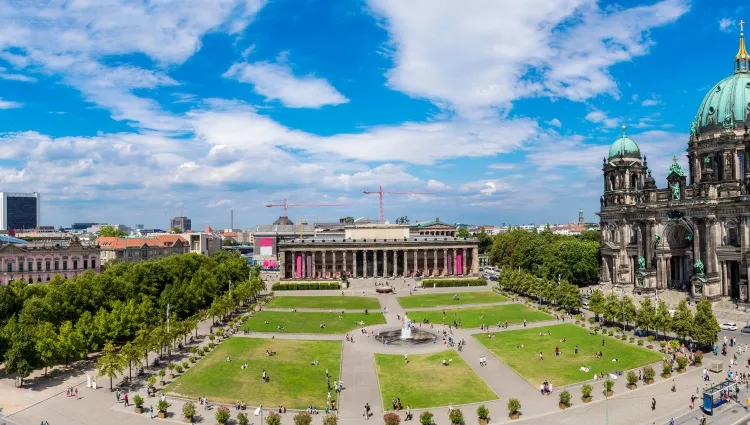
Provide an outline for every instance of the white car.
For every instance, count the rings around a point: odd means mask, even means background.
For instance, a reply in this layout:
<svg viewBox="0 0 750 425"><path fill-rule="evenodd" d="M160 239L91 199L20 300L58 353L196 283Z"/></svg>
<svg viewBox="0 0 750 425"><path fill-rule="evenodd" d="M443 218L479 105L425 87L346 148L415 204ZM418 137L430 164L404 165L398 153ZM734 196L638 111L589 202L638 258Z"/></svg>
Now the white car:
<svg viewBox="0 0 750 425"><path fill-rule="evenodd" d="M723 330L736 331L737 329L737 325L734 323L724 323L720 325L720 328Z"/></svg>

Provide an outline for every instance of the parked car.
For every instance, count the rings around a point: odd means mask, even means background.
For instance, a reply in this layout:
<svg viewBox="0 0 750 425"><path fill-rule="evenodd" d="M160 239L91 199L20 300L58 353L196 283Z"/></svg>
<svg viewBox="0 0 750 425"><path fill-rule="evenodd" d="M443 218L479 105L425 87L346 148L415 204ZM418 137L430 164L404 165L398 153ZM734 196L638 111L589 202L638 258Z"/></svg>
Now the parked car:
<svg viewBox="0 0 750 425"><path fill-rule="evenodd" d="M745 326L741 329L742 334L743 333L750 333L750 324L749 324Z"/></svg>
<svg viewBox="0 0 750 425"><path fill-rule="evenodd" d="M582 308L589 309L589 304L588 300L583 300L582 304Z"/></svg>
<svg viewBox="0 0 750 425"><path fill-rule="evenodd" d="M720 325L720 328L723 330L736 331L737 329L737 325L734 323L724 323Z"/></svg>

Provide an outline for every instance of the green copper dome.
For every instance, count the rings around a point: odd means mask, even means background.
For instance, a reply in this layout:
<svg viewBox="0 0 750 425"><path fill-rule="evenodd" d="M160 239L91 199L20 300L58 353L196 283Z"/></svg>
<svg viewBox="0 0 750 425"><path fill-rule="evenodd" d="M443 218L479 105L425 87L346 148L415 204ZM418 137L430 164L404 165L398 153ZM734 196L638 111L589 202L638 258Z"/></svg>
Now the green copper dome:
<svg viewBox="0 0 750 425"><path fill-rule="evenodd" d="M743 128L748 119L750 111L750 74L743 72L738 72L722 80L710 89L704 98L699 109L691 132L700 134L706 131L725 129Z"/></svg>
<svg viewBox="0 0 750 425"><path fill-rule="evenodd" d="M623 135L614 142L610 148L608 157L611 159L616 158L621 156L626 157L631 157L640 158L641 157L639 148L635 141L625 136L624 132L625 126L623 126Z"/></svg>

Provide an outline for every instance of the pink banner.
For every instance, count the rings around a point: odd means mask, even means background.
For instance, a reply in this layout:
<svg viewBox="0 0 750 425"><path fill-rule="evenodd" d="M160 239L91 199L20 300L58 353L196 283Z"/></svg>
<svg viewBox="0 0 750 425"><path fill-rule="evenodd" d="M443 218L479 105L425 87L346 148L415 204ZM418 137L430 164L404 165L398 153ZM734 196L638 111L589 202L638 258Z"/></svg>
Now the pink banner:
<svg viewBox="0 0 750 425"><path fill-rule="evenodd" d="M308 277L309 278L313 276L312 263L312 256L306 255L306 277Z"/></svg>
<svg viewBox="0 0 750 425"><path fill-rule="evenodd" d="M296 259L296 276L297 278L301 278L302 276L302 256L301 254L297 254Z"/></svg>
<svg viewBox="0 0 750 425"><path fill-rule="evenodd" d="M273 261L270 261L270 267L275 268L277 267L277 262L275 260L271 260Z"/></svg>
<svg viewBox="0 0 750 425"><path fill-rule="evenodd" d="M463 262L462 253L458 252L456 256L457 265L456 266L456 274L459 275L463 274Z"/></svg>
<svg viewBox="0 0 750 425"><path fill-rule="evenodd" d="M267 238L259 238L259 246L262 247L272 247L273 245L273 238L269 238L265 237Z"/></svg>

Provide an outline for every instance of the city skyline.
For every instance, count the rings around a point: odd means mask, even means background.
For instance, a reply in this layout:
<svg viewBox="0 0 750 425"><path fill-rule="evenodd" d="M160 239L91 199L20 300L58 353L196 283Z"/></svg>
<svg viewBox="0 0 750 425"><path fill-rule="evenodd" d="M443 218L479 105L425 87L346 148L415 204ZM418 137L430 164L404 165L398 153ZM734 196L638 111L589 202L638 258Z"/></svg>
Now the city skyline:
<svg viewBox="0 0 750 425"><path fill-rule="evenodd" d="M433 195L385 195L386 218L441 219L475 224L575 222L580 207L592 221L602 192L601 160L626 123L626 132L646 153L658 186L664 187L667 170L675 154L684 168L689 126L709 85L731 74L741 18L750 16L740 1L727 1L718 9L706 1L673 0L626 2L492 2L465 7L455 2L412 4L389 0L314 2L244 0L193 0L154 7L121 3L68 7L42 2L13 3L0 14L7 27L0 41L0 176L0 191L42 193L43 225L68 226L74 222L96 221L163 227L177 214L192 218L195 227L229 227L231 208L237 229L273 222L282 210L264 208L265 203L337 203L346 206L290 208L289 217L378 217L378 199L362 190L427 191ZM684 73L686 54L701 52Z"/></svg>

